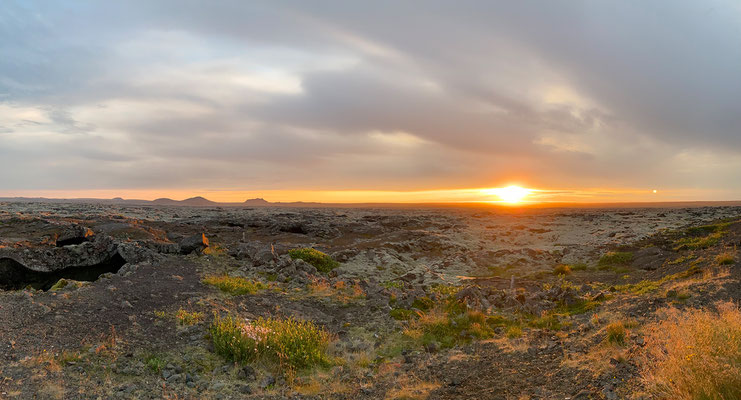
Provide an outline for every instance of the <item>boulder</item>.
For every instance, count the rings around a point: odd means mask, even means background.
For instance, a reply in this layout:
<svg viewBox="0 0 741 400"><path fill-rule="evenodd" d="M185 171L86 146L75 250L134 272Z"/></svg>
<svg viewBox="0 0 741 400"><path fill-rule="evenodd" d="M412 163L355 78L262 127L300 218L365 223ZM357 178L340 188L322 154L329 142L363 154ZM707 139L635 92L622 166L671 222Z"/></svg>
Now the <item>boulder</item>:
<svg viewBox="0 0 741 400"><path fill-rule="evenodd" d="M187 237L181 240L179 244L180 246L180 254L189 254L193 252L200 253L209 246L209 242L205 234L201 233L191 236Z"/></svg>

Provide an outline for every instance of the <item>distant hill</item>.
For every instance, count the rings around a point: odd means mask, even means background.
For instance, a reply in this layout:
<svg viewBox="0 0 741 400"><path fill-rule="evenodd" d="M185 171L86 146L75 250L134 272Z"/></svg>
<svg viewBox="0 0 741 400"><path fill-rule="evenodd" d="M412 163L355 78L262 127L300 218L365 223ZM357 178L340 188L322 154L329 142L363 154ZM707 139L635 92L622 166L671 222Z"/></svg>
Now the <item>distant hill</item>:
<svg viewBox="0 0 741 400"><path fill-rule="evenodd" d="M220 205L223 203L218 203L207 199L201 196L197 196L183 200L175 200L168 198L159 198L151 202L152 204L161 205L184 206L209 206Z"/></svg>
<svg viewBox="0 0 741 400"><path fill-rule="evenodd" d="M195 206L205 206L216 205L220 204L200 196L196 196L198 197L194 197L183 200L180 202L184 205Z"/></svg>
<svg viewBox="0 0 741 400"><path fill-rule="evenodd" d="M162 205L178 205L182 202L168 198L159 198L152 201L153 204Z"/></svg>
<svg viewBox="0 0 741 400"><path fill-rule="evenodd" d="M244 200L243 205L254 206L268 206L272 204L262 198L255 198L253 199Z"/></svg>

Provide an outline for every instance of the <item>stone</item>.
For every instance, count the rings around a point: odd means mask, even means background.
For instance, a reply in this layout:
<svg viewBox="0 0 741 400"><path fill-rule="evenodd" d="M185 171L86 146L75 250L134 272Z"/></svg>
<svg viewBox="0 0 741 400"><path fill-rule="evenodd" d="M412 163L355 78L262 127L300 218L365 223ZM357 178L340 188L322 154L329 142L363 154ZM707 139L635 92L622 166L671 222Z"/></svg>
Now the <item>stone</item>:
<svg viewBox="0 0 741 400"><path fill-rule="evenodd" d="M180 243L179 242L181 254L189 254L193 252L200 253L209 246L209 242L205 234L201 233L182 239Z"/></svg>
<svg viewBox="0 0 741 400"><path fill-rule="evenodd" d="M260 384L260 389L265 389L275 384L276 382L275 378L271 375L266 375L262 380Z"/></svg>

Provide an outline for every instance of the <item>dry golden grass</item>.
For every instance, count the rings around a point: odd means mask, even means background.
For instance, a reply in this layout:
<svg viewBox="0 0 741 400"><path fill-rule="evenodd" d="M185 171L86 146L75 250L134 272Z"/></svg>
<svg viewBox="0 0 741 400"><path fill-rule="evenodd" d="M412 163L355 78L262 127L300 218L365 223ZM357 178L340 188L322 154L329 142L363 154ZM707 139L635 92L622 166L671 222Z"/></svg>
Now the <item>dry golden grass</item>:
<svg viewBox="0 0 741 400"><path fill-rule="evenodd" d="M704 269L702 279L705 280L711 280L715 279L726 278L730 276L730 270L728 266L723 266L714 268L705 270Z"/></svg>
<svg viewBox="0 0 741 400"><path fill-rule="evenodd" d="M386 397L389 400L394 399L399 400L403 399L408 400L420 400L427 399L432 391L441 387L440 383L436 382L423 381L413 376L401 376L397 381L396 386L387 392Z"/></svg>
<svg viewBox="0 0 741 400"><path fill-rule="evenodd" d="M658 398L685 400L702 400L707 399L728 400L741 398L741 312L735 304L728 302L716 303L717 312L695 309L683 311L669 309L663 312L662 320L647 327L646 353L643 362L642 378L647 388Z"/></svg>
<svg viewBox="0 0 741 400"><path fill-rule="evenodd" d="M307 287L309 295L313 297L326 297L331 298L336 301L345 304L355 301L365 299L366 295L365 291L360 286L358 283L349 284L344 281L338 281L333 284L328 280L324 278L313 278Z"/></svg>
<svg viewBox="0 0 741 400"><path fill-rule="evenodd" d="M715 260L718 265L730 265L735 264L737 251L735 246L733 250L727 250L721 253L716 256Z"/></svg>

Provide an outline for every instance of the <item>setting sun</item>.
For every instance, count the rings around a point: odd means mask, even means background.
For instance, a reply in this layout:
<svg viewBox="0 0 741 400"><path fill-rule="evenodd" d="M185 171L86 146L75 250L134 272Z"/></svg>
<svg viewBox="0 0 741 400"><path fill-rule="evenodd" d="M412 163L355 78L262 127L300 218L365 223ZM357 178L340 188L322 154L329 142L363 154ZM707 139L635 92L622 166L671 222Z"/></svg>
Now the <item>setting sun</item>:
<svg viewBox="0 0 741 400"><path fill-rule="evenodd" d="M483 193L490 195L494 195L498 197L502 202L509 203L513 204L521 202L525 197L533 191L532 189L528 189L520 187L515 185L511 185L511 186L500 188L485 189Z"/></svg>

